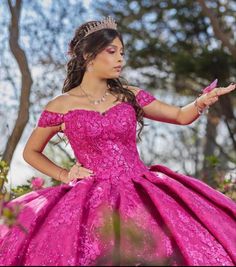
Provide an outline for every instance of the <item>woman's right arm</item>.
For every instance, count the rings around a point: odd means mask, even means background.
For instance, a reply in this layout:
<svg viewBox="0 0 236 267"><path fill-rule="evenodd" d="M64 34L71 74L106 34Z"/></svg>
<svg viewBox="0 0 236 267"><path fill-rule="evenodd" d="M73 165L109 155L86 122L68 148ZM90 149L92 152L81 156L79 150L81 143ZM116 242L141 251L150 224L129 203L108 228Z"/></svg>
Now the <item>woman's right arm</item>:
<svg viewBox="0 0 236 267"><path fill-rule="evenodd" d="M57 125L48 127L40 127L37 125L33 130L27 142L23 151L23 157L25 161L36 169L45 174L57 180L61 181L66 182L68 178L68 171L58 166L50 160L42 153L45 147L50 140L54 135L60 131L61 125ZM44 109L53 111L60 112L60 107L64 107L61 104L62 100L62 96L59 96L48 102ZM60 175L60 180L59 178Z"/></svg>
<svg viewBox="0 0 236 267"><path fill-rule="evenodd" d="M39 127L34 128L26 144L23 152L23 156L24 160L36 169L45 174L57 180L64 181L62 182L67 182L68 178L68 172L70 171L64 170L63 172L63 168L62 168L58 166L49 159L42 153L45 147L49 141L60 129L60 125L56 126L46 127L45 128ZM59 173L60 175L60 180L59 177Z"/></svg>

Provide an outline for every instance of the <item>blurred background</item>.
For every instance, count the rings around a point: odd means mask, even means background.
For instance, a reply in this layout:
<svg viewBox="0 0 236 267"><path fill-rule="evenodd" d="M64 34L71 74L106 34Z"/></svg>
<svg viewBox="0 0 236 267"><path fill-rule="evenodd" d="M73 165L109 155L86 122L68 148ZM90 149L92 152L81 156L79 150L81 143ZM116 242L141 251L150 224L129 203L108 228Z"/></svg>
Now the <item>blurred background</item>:
<svg viewBox="0 0 236 267"><path fill-rule="evenodd" d="M194 101L204 87L218 77L218 86L226 86L231 82L236 82L236 2L232 0L195 0L141 0L137 1L131 0L110 1L104 0L77 1L73 0L1 0L0 5L0 149L0 190L4 185L15 197L32 189L31 180L36 177L41 177L45 180L40 186L53 186L56 183L23 161L22 151L46 103L61 92L66 71L67 53L67 45L79 25L89 20L99 20L108 15L113 16L118 24L118 29L124 37L126 65L121 74L132 85L148 90L157 98L169 104L182 106ZM236 161L236 93L234 92L229 95L222 96L216 104L210 108L209 113L201 117L189 126L179 126L157 122L146 119L142 139L138 146L141 158L147 165L163 164L175 171L198 178L231 197L235 199ZM67 140L61 141L62 136L55 136L43 151L54 163L67 167L73 162L73 154Z"/></svg>

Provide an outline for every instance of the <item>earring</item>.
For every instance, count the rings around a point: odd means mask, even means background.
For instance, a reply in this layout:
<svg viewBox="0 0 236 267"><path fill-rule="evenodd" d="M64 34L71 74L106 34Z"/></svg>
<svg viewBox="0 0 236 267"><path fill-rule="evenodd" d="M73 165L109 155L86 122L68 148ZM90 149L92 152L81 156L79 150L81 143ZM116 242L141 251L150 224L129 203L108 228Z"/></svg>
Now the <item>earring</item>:
<svg viewBox="0 0 236 267"><path fill-rule="evenodd" d="M92 72L93 71L93 67L92 64L88 64L87 69L88 72Z"/></svg>

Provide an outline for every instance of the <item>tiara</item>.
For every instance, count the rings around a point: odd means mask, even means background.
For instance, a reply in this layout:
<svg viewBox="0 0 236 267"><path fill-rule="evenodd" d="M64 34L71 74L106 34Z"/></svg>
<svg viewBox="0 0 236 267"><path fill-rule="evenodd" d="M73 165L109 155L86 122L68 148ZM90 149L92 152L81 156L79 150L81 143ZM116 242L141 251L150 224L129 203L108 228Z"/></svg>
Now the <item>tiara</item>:
<svg viewBox="0 0 236 267"><path fill-rule="evenodd" d="M110 16L107 16L109 17L103 19L100 21L94 23L90 23L88 27L87 25L85 31L84 29L85 35L84 37L88 36L90 34L99 30L106 29L112 29L117 30L117 25L114 19Z"/></svg>

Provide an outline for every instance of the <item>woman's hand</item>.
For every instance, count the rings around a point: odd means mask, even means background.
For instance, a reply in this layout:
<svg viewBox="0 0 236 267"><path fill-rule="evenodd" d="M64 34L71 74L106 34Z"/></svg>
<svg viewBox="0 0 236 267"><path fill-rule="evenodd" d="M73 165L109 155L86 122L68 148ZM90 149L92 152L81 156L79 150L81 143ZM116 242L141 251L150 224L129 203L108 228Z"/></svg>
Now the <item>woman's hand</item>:
<svg viewBox="0 0 236 267"><path fill-rule="evenodd" d="M77 161L77 163L73 165L69 172L66 173L62 175L60 180L65 183L69 183L77 179L81 179L88 177L92 175L94 175L92 170L88 169L84 167L80 164Z"/></svg>
<svg viewBox="0 0 236 267"><path fill-rule="evenodd" d="M209 106L213 105L214 103L218 101L219 96L227 94L236 89L236 85L235 83L231 83L229 86L225 87L219 87L214 89L208 93L206 93L202 95L198 98L198 104L199 108L203 110L204 109Z"/></svg>

